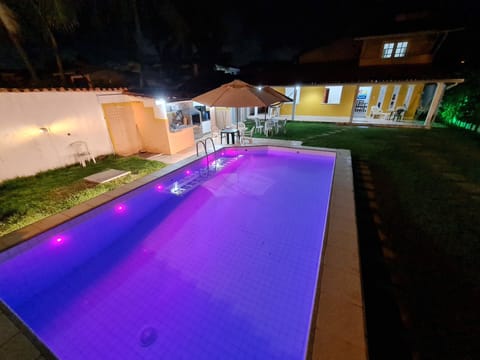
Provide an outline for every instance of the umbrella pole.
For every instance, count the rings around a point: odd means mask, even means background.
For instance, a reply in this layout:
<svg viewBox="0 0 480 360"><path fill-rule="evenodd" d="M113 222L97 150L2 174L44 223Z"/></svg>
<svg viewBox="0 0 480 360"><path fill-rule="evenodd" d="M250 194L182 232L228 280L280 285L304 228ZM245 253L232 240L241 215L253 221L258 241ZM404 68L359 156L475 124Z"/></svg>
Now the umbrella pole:
<svg viewBox="0 0 480 360"><path fill-rule="evenodd" d="M237 107L236 110L236 119L237 129L238 131L238 126L240 114L240 108Z"/></svg>

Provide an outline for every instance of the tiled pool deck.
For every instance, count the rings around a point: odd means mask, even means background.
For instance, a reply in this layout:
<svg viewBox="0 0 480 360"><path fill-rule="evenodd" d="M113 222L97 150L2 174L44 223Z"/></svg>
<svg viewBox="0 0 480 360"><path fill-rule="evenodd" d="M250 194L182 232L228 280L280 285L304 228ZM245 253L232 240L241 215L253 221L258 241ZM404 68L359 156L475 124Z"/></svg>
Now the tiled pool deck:
<svg viewBox="0 0 480 360"><path fill-rule="evenodd" d="M350 151L346 150L304 147L298 142L283 141L266 139L255 139L253 146L261 146L265 145L299 147L305 149L332 151L336 152L336 161L329 212L329 216L322 260L314 315L307 359L368 359L367 351L357 232L353 186L353 177ZM196 149L189 149L181 154L169 158L164 156L157 159L171 164L163 169L57 214L0 238L0 251L7 249L61 223L79 215L183 166L196 158ZM5 305L0 302L0 359L55 359L54 355L13 315Z"/></svg>

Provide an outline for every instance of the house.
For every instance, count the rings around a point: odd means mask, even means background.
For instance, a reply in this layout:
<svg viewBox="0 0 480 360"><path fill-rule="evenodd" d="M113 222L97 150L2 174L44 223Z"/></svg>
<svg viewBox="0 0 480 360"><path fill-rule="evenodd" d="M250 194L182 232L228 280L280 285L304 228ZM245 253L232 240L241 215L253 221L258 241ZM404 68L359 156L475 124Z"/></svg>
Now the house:
<svg viewBox="0 0 480 360"><path fill-rule="evenodd" d="M330 44L300 54L297 65L291 66L260 66L244 69L241 78L253 84L268 85L292 98L294 102L281 105L280 116L292 120L379 124L431 126L445 90L464 81L459 68L460 62L453 64L435 61L439 51L451 33L456 33L457 29L428 30L393 33L340 39Z"/></svg>

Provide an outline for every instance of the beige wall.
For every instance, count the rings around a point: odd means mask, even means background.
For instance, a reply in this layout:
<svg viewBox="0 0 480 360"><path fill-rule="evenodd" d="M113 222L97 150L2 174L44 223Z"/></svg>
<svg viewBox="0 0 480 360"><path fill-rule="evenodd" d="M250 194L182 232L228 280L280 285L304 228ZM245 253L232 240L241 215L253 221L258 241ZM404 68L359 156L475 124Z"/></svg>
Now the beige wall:
<svg viewBox="0 0 480 360"><path fill-rule="evenodd" d="M138 153L142 148L142 144L136 124L135 119L135 113L133 107L133 103L127 102L125 103L118 103L102 104L102 106L112 143L116 154L126 156Z"/></svg>
<svg viewBox="0 0 480 360"><path fill-rule="evenodd" d="M20 176L32 175L38 172L68 165L76 162L73 150L68 144L79 140L87 142L90 152L95 156L112 153L113 149L97 96L105 92L87 91L76 92L70 91L37 91L33 92L0 92L0 181ZM42 127L47 128L48 132L39 131Z"/></svg>
<svg viewBox="0 0 480 360"><path fill-rule="evenodd" d="M174 154L194 145L194 137L193 128L186 128L176 132L170 132L168 119L161 119L157 118L153 107L146 107L141 103L135 103L133 107L137 121L138 128L142 141L144 150L150 152L168 154Z"/></svg>
<svg viewBox="0 0 480 360"><path fill-rule="evenodd" d="M110 96L102 99L102 106L109 131L116 153L125 156L135 154L141 151L166 154L174 154L187 148L194 145L195 141L192 127L182 129L175 132L170 131L167 115L162 106L157 106L152 99L140 97L122 95L118 97Z"/></svg>

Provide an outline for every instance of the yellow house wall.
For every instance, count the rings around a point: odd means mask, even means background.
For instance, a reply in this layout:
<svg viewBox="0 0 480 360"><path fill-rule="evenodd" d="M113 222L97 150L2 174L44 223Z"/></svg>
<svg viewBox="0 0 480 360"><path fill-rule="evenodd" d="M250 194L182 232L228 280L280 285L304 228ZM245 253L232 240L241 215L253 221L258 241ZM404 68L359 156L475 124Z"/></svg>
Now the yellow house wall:
<svg viewBox="0 0 480 360"><path fill-rule="evenodd" d="M168 129L168 120L164 119L155 119L153 108L149 107L144 107L142 102L134 105L134 109L138 130L142 139L143 149L148 152L157 153L170 153L167 133Z"/></svg>
<svg viewBox="0 0 480 360"><path fill-rule="evenodd" d="M352 85L345 85L342 90L341 103L336 105L334 104L323 104L325 90L325 86L302 87L300 93L300 101L295 110L297 115L324 116L350 116L353 102L355 97L356 86ZM382 112L389 112L389 104L395 85L400 85L400 89L398 95L395 107L402 106L405 100L408 88L411 83L398 83L387 86L384 99L382 106ZM409 106L405 114L404 118L408 120L413 119L419 104L423 90L425 84L417 83L414 89ZM379 96L381 85L373 85L372 88L367 114L370 114L371 107L376 104ZM292 111L292 104L282 104L280 111L280 115L291 115ZM285 87L274 87L275 90L285 94Z"/></svg>
<svg viewBox="0 0 480 360"><path fill-rule="evenodd" d="M421 97L425 84L416 84L414 91L413 91L411 99L410 104L405 114L404 118L410 120L414 119L415 113L420 103Z"/></svg>
<svg viewBox="0 0 480 360"><path fill-rule="evenodd" d="M356 86L350 85L344 85L342 91L341 100L340 104L324 104L323 101L325 94L325 86L306 86L301 88L300 93L300 102L296 106L295 114L299 115L322 116L350 116L355 95ZM283 104L281 108L281 115L288 115L292 113L292 104ZM284 93L284 89L280 92Z"/></svg>
<svg viewBox="0 0 480 360"><path fill-rule="evenodd" d="M193 128L189 127L177 132L168 132L170 150L170 154L174 154L179 152L195 144Z"/></svg>
<svg viewBox="0 0 480 360"><path fill-rule="evenodd" d="M194 137L193 128L185 128L175 132L170 131L168 119L159 119L155 117L153 107L145 107L142 102L140 105L135 107L135 112L138 128L141 135L143 146L145 151L167 154L174 154L194 145Z"/></svg>
<svg viewBox="0 0 480 360"><path fill-rule="evenodd" d="M389 105L392 93L395 85L401 85L396 104L395 108L403 105L408 91L408 86L414 84L406 83L401 83L403 84L386 85L387 87L384 100L382 106L382 112L389 112ZM423 92L424 84L415 84L415 88L414 88L408 108L405 114L404 119L410 120L414 118L415 113L420 101L422 92ZM367 114L369 114L372 106L376 105L380 91L381 85L376 85L372 87L372 89Z"/></svg>

